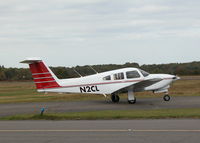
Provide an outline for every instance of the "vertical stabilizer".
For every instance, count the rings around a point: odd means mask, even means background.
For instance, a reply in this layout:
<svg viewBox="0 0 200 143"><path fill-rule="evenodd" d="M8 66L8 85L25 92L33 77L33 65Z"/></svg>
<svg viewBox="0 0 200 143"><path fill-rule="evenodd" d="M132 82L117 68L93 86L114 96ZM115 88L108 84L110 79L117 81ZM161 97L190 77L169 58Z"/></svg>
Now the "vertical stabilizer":
<svg viewBox="0 0 200 143"><path fill-rule="evenodd" d="M48 68L42 60L38 58L28 58L28 59L21 62L22 63L24 63L29 64L30 70L32 74L33 80L34 78L34 83L35 83L38 90L43 89L56 88L61 86L58 83L59 80L58 79L55 75L50 69L51 68Z"/></svg>

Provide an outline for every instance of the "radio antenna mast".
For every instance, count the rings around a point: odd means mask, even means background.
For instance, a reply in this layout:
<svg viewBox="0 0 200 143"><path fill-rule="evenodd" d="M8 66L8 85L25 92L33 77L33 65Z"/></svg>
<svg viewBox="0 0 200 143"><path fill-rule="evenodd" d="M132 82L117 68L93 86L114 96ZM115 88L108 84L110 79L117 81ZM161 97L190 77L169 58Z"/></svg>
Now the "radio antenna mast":
<svg viewBox="0 0 200 143"><path fill-rule="evenodd" d="M79 72L74 69L76 68L73 68L74 72L80 76L81 77L83 77Z"/></svg>
<svg viewBox="0 0 200 143"><path fill-rule="evenodd" d="M92 66L88 65L97 75L98 73Z"/></svg>

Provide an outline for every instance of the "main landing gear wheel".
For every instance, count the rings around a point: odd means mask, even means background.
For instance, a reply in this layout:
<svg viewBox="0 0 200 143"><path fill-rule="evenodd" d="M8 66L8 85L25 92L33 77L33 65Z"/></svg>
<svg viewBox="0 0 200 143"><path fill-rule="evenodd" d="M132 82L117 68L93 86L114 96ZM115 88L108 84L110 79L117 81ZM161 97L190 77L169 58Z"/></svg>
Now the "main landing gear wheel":
<svg viewBox="0 0 200 143"><path fill-rule="evenodd" d="M164 94L163 100L166 101L170 101L171 97L167 94L165 96Z"/></svg>
<svg viewBox="0 0 200 143"><path fill-rule="evenodd" d="M116 94L111 94L111 99L113 103L118 103L120 99L118 95Z"/></svg>
<svg viewBox="0 0 200 143"><path fill-rule="evenodd" d="M131 104L135 104L136 102L136 98L133 100L128 100L128 103Z"/></svg>

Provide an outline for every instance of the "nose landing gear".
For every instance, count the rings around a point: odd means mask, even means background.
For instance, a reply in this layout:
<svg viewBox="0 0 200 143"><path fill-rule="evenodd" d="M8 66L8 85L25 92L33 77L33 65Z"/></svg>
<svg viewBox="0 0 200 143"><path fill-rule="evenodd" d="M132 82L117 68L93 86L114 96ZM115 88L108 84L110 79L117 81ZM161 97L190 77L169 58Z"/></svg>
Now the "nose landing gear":
<svg viewBox="0 0 200 143"><path fill-rule="evenodd" d="M134 96L133 87L130 87L128 90L128 103L131 104L135 104L136 102L136 97Z"/></svg>
<svg viewBox="0 0 200 143"><path fill-rule="evenodd" d="M136 102L136 98L133 100L128 100L128 103L131 104L135 104Z"/></svg>

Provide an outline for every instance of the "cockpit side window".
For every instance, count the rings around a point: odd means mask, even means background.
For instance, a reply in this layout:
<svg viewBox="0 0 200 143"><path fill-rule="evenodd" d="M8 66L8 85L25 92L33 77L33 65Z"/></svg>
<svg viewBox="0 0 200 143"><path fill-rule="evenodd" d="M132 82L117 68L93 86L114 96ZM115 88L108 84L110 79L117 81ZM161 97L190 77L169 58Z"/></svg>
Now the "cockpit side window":
<svg viewBox="0 0 200 143"><path fill-rule="evenodd" d="M105 77L104 76L103 80L111 80L111 76L110 75Z"/></svg>
<svg viewBox="0 0 200 143"><path fill-rule="evenodd" d="M134 78L139 78L140 76L140 74L136 71L128 71L130 72L126 72L127 79Z"/></svg>
<svg viewBox="0 0 200 143"><path fill-rule="evenodd" d="M124 73L118 73L113 75L115 81L116 80L120 80L124 79Z"/></svg>
<svg viewBox="0 0 200 143"><path fill-rule="evenodd" d="M149 73L140 69L139 69L143 76L145 77L149 75Z"/></svg>

